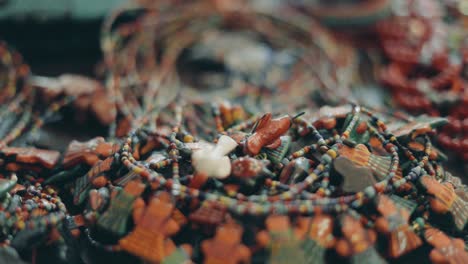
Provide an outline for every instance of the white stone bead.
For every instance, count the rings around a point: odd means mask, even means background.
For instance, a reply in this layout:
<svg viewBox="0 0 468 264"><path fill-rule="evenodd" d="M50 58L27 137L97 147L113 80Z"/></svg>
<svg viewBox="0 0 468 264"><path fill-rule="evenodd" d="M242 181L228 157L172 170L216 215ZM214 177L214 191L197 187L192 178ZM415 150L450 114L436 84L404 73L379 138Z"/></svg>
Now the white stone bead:
<svg viewBox="0 0 468 264"><path fill-rule="evenodd" d="M208 177L213 177L221 179L225 178L229 176L231 171L231 164L230 160L226 155L236 148L237 144L233 139L224 135L219 138L218 142L214 147L213 144L202 146L204 147L193 152L192 157L192 164L197 172L206 173Z"/></svg>

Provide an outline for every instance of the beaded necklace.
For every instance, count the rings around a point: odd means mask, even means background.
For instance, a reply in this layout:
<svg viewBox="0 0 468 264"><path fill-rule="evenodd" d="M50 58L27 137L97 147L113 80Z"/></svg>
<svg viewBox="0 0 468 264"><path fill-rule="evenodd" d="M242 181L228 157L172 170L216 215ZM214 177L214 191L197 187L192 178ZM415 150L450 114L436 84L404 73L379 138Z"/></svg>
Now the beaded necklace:
<svg viewBox="0 0 468 264"><path fill-rule="evenodd" d="M218 28L238 31L249 30L274 47L296 47L300 53L295 71L301 74L309 70L310 74L294 79L309 82L314 78L324 86L321 92L325 100L335 100L337 96L330 96L335 86L347 88L349 81L347 72L352 70L351 66L353 59L352 51L347 48L341 49L341 54L337 53L338 47L333 46L333 41L327 33L312 21L292 13L293 21L286 21L278 16L246 7L234 12L207 1L193 4L183 3L177 10L165 7L145 6L125 7L110 15L103 27L102 47L108 67L107 85L110 96L114 98L124 119L130 120L134 129L155 119L162 108L175 98L186 100L198 95L189 93L189 90L179 91L180 87L184 88L187 84L182 84L175 65L182 51L195 45L203 39L204 33ZM340 72L333 76L324 76L325 70L314 73L308 69L315 69L309 66L316 63L317 55L329 64L335 65ZM147 14L135 17L135 21L117 26L113 25L119 16L139 8L145 10ZM166 49L159 60L155 53L144 48L148 45L156 49ZM136 61L142 56L146 60L140 64ZM153 99L162 97L171 99L161 101ZM231 17L236 17L237 22L232 24ZM153 71L157 78L148 76ZM343 91L343 98L350 94ZM245 83L245 79L234 82ZM250 85L248 80L248 85L255 89L255 84ZM284 80L286 86L291 80ZM301 82L293 84L301 87ZM262 94L258 100L267 95ZM249 93L256 92L253 88ZM148 102L157 102L149 105ZM280 93L280 89L274 88ZM325 67L325 63L320 64ZM314 38L309 37L313 34Z"/></svg>
<svg viewBox="0 0 468 264"><path fill-rule="evenodd" d="M446 22L441 15L445 9L444 5L435 1L428 1L424 4L429 5L434 12L423 13L417 10L418 5L416 0L409 9L412 13L403 16L399 16L377 24L377 30L380 36L383 49L385 53L391 60L390 64L382 71L381 78L382 83L390 88L395 102L412 113L427 113L433 116L448 116L449 123L441 132L438 138L440 145L445 148L453 151L464 160L466 160L465 148L467 141L465 135L464 125L466 118L465 103L466 105L466 79L461 70L466 67L465 44L463 40L467 35L456 30L455 22ZM459 41L448 41L452 39L459 39Z"/></svg>

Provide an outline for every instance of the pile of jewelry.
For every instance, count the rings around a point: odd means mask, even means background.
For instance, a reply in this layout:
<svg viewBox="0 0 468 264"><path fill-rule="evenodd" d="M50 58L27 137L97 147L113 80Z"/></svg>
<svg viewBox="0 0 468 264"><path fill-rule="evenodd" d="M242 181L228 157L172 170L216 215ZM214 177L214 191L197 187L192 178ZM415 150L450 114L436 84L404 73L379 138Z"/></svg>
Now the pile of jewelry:
<svg viewBox="0 0 468 264"><path fill-rule="evenodd" d="M222 261L227 257L234 263L270 261L277 264L291 259L301 263L314 261L323 262L327 259L326 251L336 251L340 257L361 263L385 262L385 258L396 259L421 247L425 242L435 247L429 257L433 262L468 258L462 239L449 238L442 230L453 236L463 236L468 216L465 186L441 167L439 152L432 147L429 137L433 128L443 125L444 120L428 118L410 122L393 117L381 117L364 108L347 105L336 107L324 107L314 114L274 116L270 113L257 117L232 118L233 108L227 109L217 116L215 110L212 118L219 122L210 129L216 135L212 141L198 140L197 136L184 130L184 110L174 105L173 120L180 120L172 127L162 127L153 131L143 129L135 131L117 147L99 138L86 142L72 142L64 156L65 167L80 161L93 167L85 174L63 174L54 176L52 182L60 181L71 185L74 205L85 207L83 213L69 220L73 229L82 229L92 245L107 251L124 251L151 262L174 261L178 263L191 259L201 262ZM444 237L448 243L440 243L436 236Z"/></svg>
<svg viewBox="0 0 468 264"><path fill-rule="evenodd" d="M432 143L452 134L440 134L439 129L452 129L451 118L436 117L436 113L415 117L399 111L379 110L348 102L356 66L355 50L334 40L330 33L307 17L289 9L281 10L295 15L288 20L275 13L262 12L249 5L242 6L226 1L203 1L172 6L170 0L127 5L110 15L103 25L102 44L104 55L102 69L103 81L67 74L54 78L33 76L18 54L5 44L0 44L0 103L0 203L0 263L157 263L377 263L417 261L439 263L468 263L468 187L443 167L448 157ZM78 122L96 121L109 128L109 134L83 141L72 140L62 151L40 148L38 134L42 126L57 119L65 111L72 112ZM381 76L396 94L408 90L413 81L406 79L404 87L395 81L407 77L402 70L410 56L397 56L385 49L392 62ZM379 25L384 45L395 41L404 47L406 34L393 32L394 25L407 26L406 22L387 20ZM185 65L198 64L208 58L216 65L224 64L223 71L196 72ZM444 85L461 81L459 75L441 73ZM240 45L253 59L238 53L235 45ZM449 59L445 56L439 69L444 73Z"/></svg>

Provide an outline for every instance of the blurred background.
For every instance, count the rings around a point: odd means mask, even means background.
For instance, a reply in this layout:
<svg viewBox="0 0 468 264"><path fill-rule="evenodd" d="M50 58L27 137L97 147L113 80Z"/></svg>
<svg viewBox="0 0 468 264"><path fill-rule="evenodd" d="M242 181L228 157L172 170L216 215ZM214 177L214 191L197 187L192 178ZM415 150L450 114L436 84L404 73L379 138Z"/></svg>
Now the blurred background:
<svg viewBox="0 0 468 264"><path fill-rule="evenodd" d="M94 71L93 67L100 57L99 40L99 34L101 23L104 17L113 8L127 0L21 0L20 0L0 0L0 37L21 52L36 74L56 75L66 72L90 74Z"/></svg>
<svg viewBox="0 0 468 264"><path fill-rule="evenodd" d="M0 0L0 37L10 45L14 47L20 52L36 74L55 76L67 72L94 75L96 62L100 59L99 37L101 25L105 17L110 11L128 1L123 0ZM255 0L256 4L264 9L278 4L281 0Z"/></svg>

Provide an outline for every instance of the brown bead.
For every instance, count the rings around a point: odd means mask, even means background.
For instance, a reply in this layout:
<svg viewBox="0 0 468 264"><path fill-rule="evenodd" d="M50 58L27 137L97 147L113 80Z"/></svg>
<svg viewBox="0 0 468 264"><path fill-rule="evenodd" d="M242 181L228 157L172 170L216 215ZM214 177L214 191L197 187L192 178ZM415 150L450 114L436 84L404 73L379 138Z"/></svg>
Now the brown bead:
<svg viewBox="0 0 468 264"><path fill-rule="evenodd" d="M34 148L16 147L7 147L0 149L6 156L15 156L15 160L20 163L28 164L33 165L40 165L48 169L52 168L57 164L60 154L58 151L38 149Z"/></svg>
<svg viewBox="0 0 468 264"><path fill-rule="evenodd" d="M409 148L414 151L420 152L424 151L425 147L424 145L420 143L415 141L412 141L408 143Z"/></svg>
<svg viewBox="0 0 468 264"><path fill-rule="evenodd" d="M246 140L244 150L245 148L246 153L253 156L259 154L262 147L266 146L280 142L280 137L286 133L289 129L292 123L291 117L287 116L275 119L272 119L272 114L267 112L258 122L257 127L255 133Z"/></svg>
<svg viewBox="0 0 468 264"><path fill-rule="evenodd" d="M429 154L429 158L432 160L437 160L437 159L439 155L437 150L433 149L432 150Z"/></svg>
<svg viewBox="0 0 468 264"><path fill-rule="evenodd" d="M362 134L366 132L367 128L367 122L363 122L359 123L359 124L356 129L356 131L358 134Z"/></svg>
<svg viewBox="0 0 468 264"><path fill-rule="evenodd" d="M323 128L327 129L328 130L333 129L336 125L337 123L336 118L324 118L326 119L322 119L321 121Z"/></svg>
<svg viewBox="0 0 468 264"><path fill-rule="evenodd" d="M80 236L81 232L79 229L74 229L70 231L73 237L78 238Z"/></svg>
<svg viewBox="0 0 468 264"><path fill-rule="evenodd" d="M107 178L104 176L100 176L96 178L92 181L92 183L96 188L100 188L105 186L107 182Z"/></svg>
<svg viewBox="0 0 468 264"><path fill-rule="evenodd" d="M199 189L205 184L208 179L208 177L206 173L199 172L199 173L194 174L194 175L191 181L190 182L189 187L197 189Z"/></svg>
<svg viewBox="0 0 468 264"><path fill-rule="evenodd" d="M117 151L119 146L105 141L103 137L97 137L85 142L81 142L74 140L70 143L65 153L62 165L66 168L69 168L84 162L88 165L92 166L96 164L96 162L111 155L113 153Z"/></svg>

